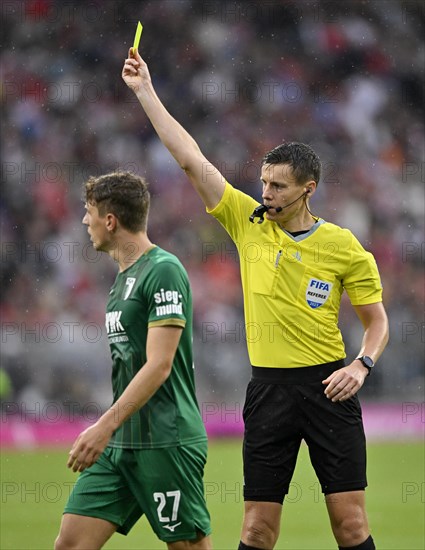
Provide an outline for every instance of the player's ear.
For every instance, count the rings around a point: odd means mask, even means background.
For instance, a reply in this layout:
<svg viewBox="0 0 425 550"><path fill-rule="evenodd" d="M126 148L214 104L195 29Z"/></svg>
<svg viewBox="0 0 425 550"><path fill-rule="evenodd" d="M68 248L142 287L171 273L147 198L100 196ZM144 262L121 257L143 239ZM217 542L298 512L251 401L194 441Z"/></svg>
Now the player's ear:
<svg viewBox="0 0 425 550"><path fill-rule="evenodd" d="M114 232L117 227L117 221L118 221L115 215L111 213L108 213L105 217L105 219L106 227L109 232Z"/></svg>

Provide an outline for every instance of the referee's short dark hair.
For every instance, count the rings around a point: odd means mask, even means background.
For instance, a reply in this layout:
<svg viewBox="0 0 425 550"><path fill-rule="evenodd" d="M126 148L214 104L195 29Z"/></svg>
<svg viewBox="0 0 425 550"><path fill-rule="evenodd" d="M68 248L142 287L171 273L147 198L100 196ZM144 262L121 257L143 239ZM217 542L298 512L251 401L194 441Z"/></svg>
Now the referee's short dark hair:
<svg viewBox="0 0 425 550"><path fill-rule="evenodd" d="M284 143L278 146L266 153L262 160L262 165L267 164L287 164L291 166L293 173L298 184L302 185L308 181L313 180L318 184L321 176L321 162L318 156L310 146L303 143L294 142Z"/></svg>
<svg viewBox="0 0 425 550"><path fill-rule="evenodd" d="M133 233L140 231L146 231L147 227L147 221L150 204L150 194L148 190L148 185L144 178L127 171L118 171L97 177L91 176L84 185L84 199L86 203L95 205L98 209L100 215L103 216L110 212L116 216L123 227Z"/></svg>

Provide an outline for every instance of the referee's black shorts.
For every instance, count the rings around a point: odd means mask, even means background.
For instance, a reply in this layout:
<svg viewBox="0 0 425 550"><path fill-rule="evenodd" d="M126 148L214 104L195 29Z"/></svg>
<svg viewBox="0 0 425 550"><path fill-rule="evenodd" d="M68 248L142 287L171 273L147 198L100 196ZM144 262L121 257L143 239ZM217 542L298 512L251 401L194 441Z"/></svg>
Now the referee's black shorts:
<svg viewBox="0 0 425 550"><path fill-rule="evenodd" d="M327 494L364 489L367 485L366 474L366 454L365 437L360 404L356 395L343 402L333 402L325 396L322 381L334 371L344 366L344 360L314 366L290 369L252 367L253 373L248 386L243 415L245 424L243 453L244 457L244 500L282 502L288 492L302 438L307 443L312 464L318 477L323 493Z"/></svg>

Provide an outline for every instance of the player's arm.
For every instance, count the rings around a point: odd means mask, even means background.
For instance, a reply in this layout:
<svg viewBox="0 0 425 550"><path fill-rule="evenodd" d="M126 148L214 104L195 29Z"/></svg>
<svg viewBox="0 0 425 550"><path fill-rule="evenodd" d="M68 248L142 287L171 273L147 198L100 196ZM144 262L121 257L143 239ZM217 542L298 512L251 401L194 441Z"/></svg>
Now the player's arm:
<svg viewBox="0 0 425 550"><path fill-rule="evenodd" d="M147 360L142 369L140 369L120 397L109 410L104 413L96 423L85 430L78 436L69 454L67 466L75 472L82 471L93 464L104 450L115 430L144 405L167 379L171 373L172 365L182 331L181 327L171 326L149 327L147 341Z"/></svg>
<svg viewBox="0 0 425 550"><path fill-rule="evenodd" d="M147 65L137 51L133 52L130 48L129 56L125 61L122 73L122 77L130 89L134 92L162 142L167 148L187 175L198 194L209 209L213 209L219 202L224 192L225 181L221 173L205 158L196 142L182 126L171 116L158 97L153 87Z"/></svg>
<svg viewBox="0 0 425 550"><path fill-rule="evenodd" d="M389 336L388 323L388 319L383 304L379 302L373 304L353 306L364 328L364 334L361 348L357 357L364 355L371 357L375 363L382 353L388 341ZM368 371L360 361L355 359L351 364L334 372L326 379L322 382L326 385L325 393L327 397L333 401L344 401L353 395L361 388L368 373Z"/></svg>

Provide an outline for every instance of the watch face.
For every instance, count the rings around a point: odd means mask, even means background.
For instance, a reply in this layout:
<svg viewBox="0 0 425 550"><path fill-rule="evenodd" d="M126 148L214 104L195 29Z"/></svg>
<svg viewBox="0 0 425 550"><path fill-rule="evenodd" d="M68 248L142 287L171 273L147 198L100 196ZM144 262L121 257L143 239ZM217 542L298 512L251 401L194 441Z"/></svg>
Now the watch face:
<svg viewBox="0 0 425 550"><path fill-rule="evenodd" d="M368 356L363 356L361 360L363 360L362 361L366 367L371 368L374 366L374 363L372 359Z"/></svg>

